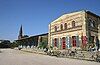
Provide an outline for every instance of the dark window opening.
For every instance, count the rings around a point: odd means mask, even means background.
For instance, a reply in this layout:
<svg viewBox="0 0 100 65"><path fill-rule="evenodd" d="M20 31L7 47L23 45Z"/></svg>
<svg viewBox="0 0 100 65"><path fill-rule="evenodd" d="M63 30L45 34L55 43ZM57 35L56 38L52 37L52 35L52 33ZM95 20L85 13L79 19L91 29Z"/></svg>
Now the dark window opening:
<svg viewBox="0 0 100 65"><path fill-rule="evenodd" d="M64 28L66 31L67 27L67 23L64 24Z"/></svg>
<svg viewBox="0 0 100 65"><path fill-rule="evenodd" d="M57 32L57 26L55 26L55 32Z"/></svg>
<svg viewBox="0 0 100 65"><path fill-rule="evenodd" d="M72 27L75 27L75 21L72 21Z"/></svg>
<svg viewBox="0 0 100 65"><path fill-rule="evenodd" d="M63 30L63 24L60 25L61 30Z"/></svg>
<svg viewBox="0 0 100 65"><path fill-rule="evenodd" d="M54 42L54 46L57 47L57 39L55 37Z"/></svg>

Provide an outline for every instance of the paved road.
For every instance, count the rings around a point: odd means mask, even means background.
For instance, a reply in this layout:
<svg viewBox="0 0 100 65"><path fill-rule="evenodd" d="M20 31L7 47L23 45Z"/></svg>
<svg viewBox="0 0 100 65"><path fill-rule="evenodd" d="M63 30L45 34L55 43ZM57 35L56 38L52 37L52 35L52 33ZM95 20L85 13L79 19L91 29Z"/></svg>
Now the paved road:
<svg viewBox="0 0 100 65"><path fill-rule="evenodd" d="M73 59L63 58L58 58L45 55L36 54L32 53L25 52L17 50L9 49L1 49L2 53L0 53L0 65L100 65L100 63L88 61L80 60Z"/></svg>

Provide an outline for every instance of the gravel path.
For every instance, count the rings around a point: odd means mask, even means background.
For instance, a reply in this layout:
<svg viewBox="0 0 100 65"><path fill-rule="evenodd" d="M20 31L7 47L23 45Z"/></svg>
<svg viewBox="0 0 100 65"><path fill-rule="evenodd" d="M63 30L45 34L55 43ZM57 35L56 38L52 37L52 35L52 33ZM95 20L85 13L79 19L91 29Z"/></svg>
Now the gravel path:
<svg viewBox="0 0 100 65"><path fill-rule="evenodd" d="M100 63L88 61L80 60L73 59L63 58L58 58L45 55L36 54L32 53L29 53L17 50L9 49L1 49L2 53L0 53L0 65L100 65Z"/></svg>

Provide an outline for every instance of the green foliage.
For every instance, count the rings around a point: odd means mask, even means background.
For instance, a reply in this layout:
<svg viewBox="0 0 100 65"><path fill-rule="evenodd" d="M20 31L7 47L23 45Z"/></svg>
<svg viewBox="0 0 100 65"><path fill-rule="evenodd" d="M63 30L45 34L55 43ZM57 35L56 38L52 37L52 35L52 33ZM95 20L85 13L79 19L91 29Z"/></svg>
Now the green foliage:
<svg viewBox="0 0 100 65"><path fill-rule="evenodd" d="M43 49L47 47L47 42L45 41L39 43L39 48L43 48Z"/></svg>
<svg viewBox="0 0 100 65"><path fill-rule="evenodd" d="M53 46L50 46L50 49L53 50Z"/></svg>
<svg viewBox="0 0 100 65"><path fill-rule="evenodd" d="M10 48L10 46L11 42L8 40L2 40L0 44L0 48Z"/></svg>
<svg viewBox="0 0 100 65"><path fill-rule="evenodd" d="M16 42L14 42L10 44L10 47L13 48L18 47L19 44Z"/></svg>

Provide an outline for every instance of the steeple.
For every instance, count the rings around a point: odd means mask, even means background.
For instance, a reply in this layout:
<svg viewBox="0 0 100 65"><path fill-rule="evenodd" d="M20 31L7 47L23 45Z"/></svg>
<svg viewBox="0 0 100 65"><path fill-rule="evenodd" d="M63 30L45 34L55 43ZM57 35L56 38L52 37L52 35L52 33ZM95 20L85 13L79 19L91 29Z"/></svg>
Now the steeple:
<svg viewBox="0 0 100 65"><path fill-rule="evenodd" d="M18 39L21 39L23 36L22 24L19 31Z"/></svg>

